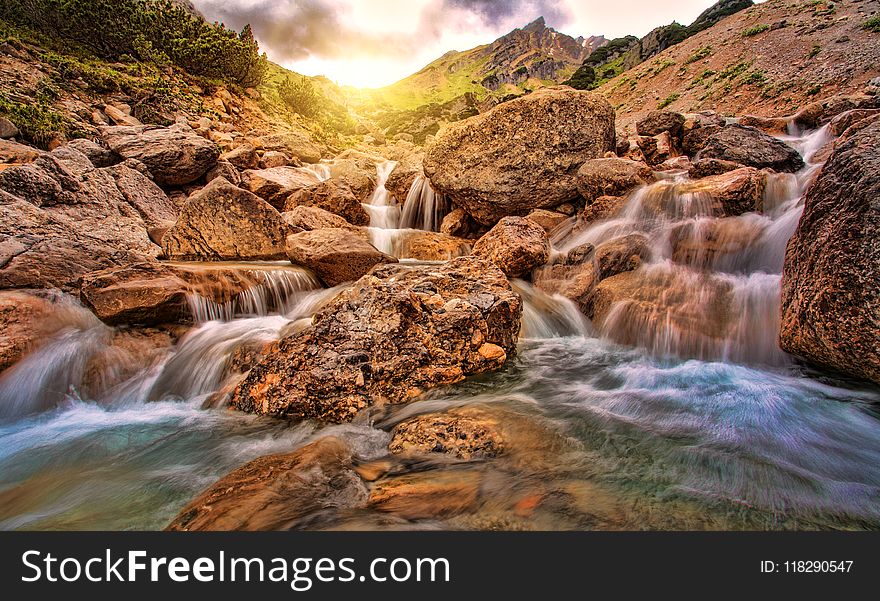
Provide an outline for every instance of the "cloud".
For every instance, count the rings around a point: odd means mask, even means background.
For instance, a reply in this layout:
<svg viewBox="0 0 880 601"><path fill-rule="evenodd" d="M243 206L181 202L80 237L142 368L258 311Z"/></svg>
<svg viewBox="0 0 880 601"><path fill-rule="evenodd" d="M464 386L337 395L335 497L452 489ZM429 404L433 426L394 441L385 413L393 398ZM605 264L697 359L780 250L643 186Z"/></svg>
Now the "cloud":
<svg viewBox="0 0 880 601"><path fill-rule="evenodd" d="M411 10L420 10L415 26L408 31L393 31L395 11L388 11L387 17L389 28L385 30L360 26L350 18L351 0L192 0L194 5L208 18L238 29L250 22L258 40L274 61L293 63L307 59L342 60L354 56L383 58L408 57L441 41L446 34L465 30L497 36L543 15L550 24L561 25L570 19L569 9L561 1L535 0L493 1L489 0L432 0L413 4Z"/></svg>

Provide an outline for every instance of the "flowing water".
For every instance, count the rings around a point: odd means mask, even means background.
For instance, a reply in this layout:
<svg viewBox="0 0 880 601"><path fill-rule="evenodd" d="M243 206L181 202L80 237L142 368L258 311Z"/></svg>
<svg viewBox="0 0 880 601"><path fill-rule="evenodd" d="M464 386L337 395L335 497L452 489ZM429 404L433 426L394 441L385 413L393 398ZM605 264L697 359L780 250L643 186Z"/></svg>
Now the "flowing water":
<svg viewBox="0 0 880 601"><path fill-rule="evenodd" d="M312 523L316 528L481 528L606 529L880 528L880 394L876 388L798 365L775 346L783 250L801 212L801 194L817 168L811 165L798 175L771 178L761 213L720 219L711 214L706 198L689 191L680 173L635 193L619 216L580 232L561 232L553 244L559 254L586 242L596 244L639 231L650 241L651 257L641 269L651 310L621 302L599 328L588 322L568 300L547 296L524 281L512 282L525 303L520 349L504 370L430 393L420 402L364 413L354 424L322 428L242 414L217 406L215 393L228 385L239 356L305 326L313 313L339 290L321 290L306 272L273 264L240 266L264 274L260 284L220 304L192 297L193 326L176 341L145 353L119 343L127 333L104 326L70 298L59 303L58 327L50 341L0 376L0 529L148 529L164 527L183 505L225 473L260 455L294 450L318 436L333 434L349 441L362 461L385 456L391 426L415 414L477 404L516 423L512 452L491 460L461 464L440 459L415 466L422 477L449 471L460 481L479 477L479 502L467 513L440 518L404 518L365 512L342 514ZM387 165L370 205L376 230L398 231L400 209L383 188ZM719 245L712 254L675 253L673 240L704 240L708 231ZM786 139L809 159L827 132Z"/></svg>

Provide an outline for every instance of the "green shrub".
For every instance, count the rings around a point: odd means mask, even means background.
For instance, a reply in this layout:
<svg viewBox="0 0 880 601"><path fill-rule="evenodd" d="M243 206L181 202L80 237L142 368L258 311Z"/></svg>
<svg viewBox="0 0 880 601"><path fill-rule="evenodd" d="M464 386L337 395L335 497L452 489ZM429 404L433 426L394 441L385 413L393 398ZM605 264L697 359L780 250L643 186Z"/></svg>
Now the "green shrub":
<svg viewBox="0 0 880 601"><path fill-rule="evenodd" d="M747 85L753 85L757 87L763 87L767 84L767 80L766 73L761 70L754 70L742 78L742 82Z"/></svg>
<svg viewBox="0 0 880 601"><path fill-rule="evenodd" d="M62 115L54 110L49 104L42 90L36 102L22 102L0 93L0 116L7 118L17 126L24 138L31 141L40 146L45 148L56 133L67 134L67 125Z"/></svg>
<svg viewBox="0 0 880 601"><path fill-rule="evenodd" d="M170 0L0 0L0 17L15 24L33 29L43 34L72 40L90 49L99 57L110 60L121 60L128 56L160 64L173 64L193 74L226 81L246 87L255 87L263 81L267 67L267 58L261 53L248 25L240 33L216 23L212 24Z"/></svg>
<svg viewBox="0 0 880 601"><path fill-rule="evenodd" d="M680 94L676 93L672 93L657 105L657 109L662 109L667 107L680 98Z"/></svg>
<svg viewBox="0 0 880 601"><path fill-rule="evenodd" d="M305 117L312 118L318 115L321 110L323 96L306 77L289 77L280 84L278 90L279 96L284 104L292 111Z"/></svg>
<svg viewBox="0 0 880 601"><path fill-rule="evenodd" d="M863 27L867 30L878 33L880 33L880 15L871 18L864 23Z"/></svg>
<svg viewBox="0 0 880 601"><path fill-rule="evenodd" d="M821 85L817 84L816 84L807 89L805 93L808 96L814 96L818 94L821 90Z"/></svg>
<svg viewBox="0 0 880 601"><path fill-rule="evenodd" d="M593 89L595 83L597 79L595 69L591 66L583 63L572 76L569 80L565 81L564 84L576 89L584 90Z"/></svg>
<svg viewBox="0 0 880 601"><path fill-rule="evenodd" d="M759 24L744 30L741 35L744 37L752 37L769 30L770 26L766 24Z"/></svg>

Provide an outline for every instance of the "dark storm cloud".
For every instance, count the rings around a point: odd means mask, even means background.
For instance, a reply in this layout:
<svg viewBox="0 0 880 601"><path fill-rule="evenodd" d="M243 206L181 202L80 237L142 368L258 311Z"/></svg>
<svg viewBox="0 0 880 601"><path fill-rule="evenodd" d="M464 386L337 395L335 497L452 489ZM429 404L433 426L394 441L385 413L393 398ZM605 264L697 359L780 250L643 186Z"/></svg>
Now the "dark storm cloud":
<svg viewBox="0 0 880 601"><path fill-rule="evenodd" d="M346 3L336 0L193 0L193 4L208 18L239 29L249 22L262 46L276 61L293 62L311 57L334 60L355 55L381 57L406 56L439 40L444 31L454 31L477 18L486 31L499 34L543 15L551 25L560 25L568 20L569 14L562 1L540 0L519 0L496 2L485 0L435 0L420 15L419 26L409 33L389 35L348 25L340 15Z"/></svg>

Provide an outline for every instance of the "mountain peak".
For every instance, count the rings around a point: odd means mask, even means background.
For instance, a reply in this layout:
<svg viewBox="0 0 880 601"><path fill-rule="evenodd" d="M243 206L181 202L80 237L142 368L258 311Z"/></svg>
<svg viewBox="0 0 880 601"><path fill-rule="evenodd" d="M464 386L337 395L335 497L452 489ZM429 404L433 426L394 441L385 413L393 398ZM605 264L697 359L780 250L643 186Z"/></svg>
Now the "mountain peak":
<svg viewBox="0 0 880 601"><path fill-rule="evenodd" d="M541 16L536 19L524 27L523 26L523 31L529 31L538 32L542 31L547 28L544 16Z"/></svg>

